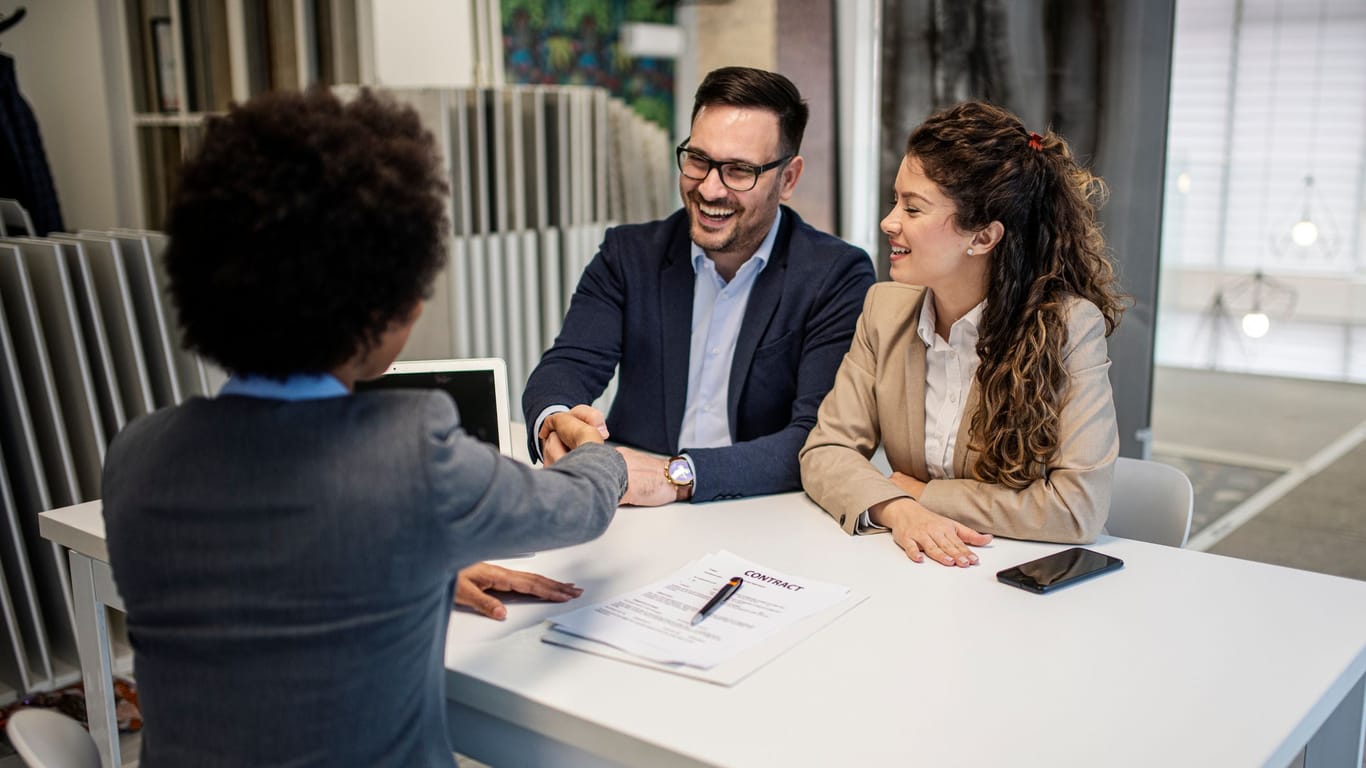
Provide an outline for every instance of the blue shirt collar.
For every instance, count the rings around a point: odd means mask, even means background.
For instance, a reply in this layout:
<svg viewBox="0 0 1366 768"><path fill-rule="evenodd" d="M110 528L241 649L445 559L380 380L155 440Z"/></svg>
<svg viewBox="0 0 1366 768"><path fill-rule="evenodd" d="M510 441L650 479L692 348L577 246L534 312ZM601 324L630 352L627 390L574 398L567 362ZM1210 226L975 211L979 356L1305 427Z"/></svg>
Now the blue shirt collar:
<svg viewBox="0 0 1366 768"><path fill-rule="evenodd" d="M248 374L231 376L220 390L219 395L240 396L291 401L300 401L346 396L351 393L339 380L330 374L293 374L283 380Z"/></svg>

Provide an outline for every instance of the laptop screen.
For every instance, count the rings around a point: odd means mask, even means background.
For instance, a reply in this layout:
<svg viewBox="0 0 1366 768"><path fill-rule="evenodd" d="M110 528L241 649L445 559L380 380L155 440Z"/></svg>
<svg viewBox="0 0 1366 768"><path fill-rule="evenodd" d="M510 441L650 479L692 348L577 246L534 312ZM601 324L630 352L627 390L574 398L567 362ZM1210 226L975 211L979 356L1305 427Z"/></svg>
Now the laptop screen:
<svg viewBox="0 0 1366 768"><path fill-rule="evenodd" d="M395 364L380 378L355 384L357 391L391 388L437 389L446 392L455 402L462 427L468 434L492 445L504 454L511 454L508 426L505 368L502 359L484 358L478 359L400 362Z"/></svg>

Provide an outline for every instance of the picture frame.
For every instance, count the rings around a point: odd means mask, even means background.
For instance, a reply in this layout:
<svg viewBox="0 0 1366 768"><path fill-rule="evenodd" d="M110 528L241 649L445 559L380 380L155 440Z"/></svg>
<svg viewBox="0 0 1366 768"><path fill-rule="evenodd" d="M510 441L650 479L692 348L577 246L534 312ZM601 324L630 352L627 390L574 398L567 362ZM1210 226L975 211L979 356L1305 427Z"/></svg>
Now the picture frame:
<svg viewBox="0 0 1366 768"><path fill-rule="evenodd" d="M149 20L154 63L156 108L162 112L178 112L182 106L177 84L179 63L174 41L172 21L169 17L154 17Z"/></svg>

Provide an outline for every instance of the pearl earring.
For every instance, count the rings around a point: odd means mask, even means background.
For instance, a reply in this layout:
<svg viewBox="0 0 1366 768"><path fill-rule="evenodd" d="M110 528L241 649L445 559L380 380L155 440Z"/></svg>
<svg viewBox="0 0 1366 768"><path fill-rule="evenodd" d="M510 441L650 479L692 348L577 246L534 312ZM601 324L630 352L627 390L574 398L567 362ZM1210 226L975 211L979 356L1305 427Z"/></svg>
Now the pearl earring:
<svg viewBox="0 0 1366 768"><path fill-rule="evenodd" d="M974 256L974 252L973 248L969 247L966 251L966 255L970 256Z"/></svg>

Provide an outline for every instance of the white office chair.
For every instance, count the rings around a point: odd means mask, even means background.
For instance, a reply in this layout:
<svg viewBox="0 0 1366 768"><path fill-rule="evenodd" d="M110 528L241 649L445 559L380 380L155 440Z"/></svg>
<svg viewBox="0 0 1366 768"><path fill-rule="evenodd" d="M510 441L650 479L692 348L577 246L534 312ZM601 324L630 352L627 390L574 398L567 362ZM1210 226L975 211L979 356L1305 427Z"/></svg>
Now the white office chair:
<svg viewBox="0 0 1366 768"><path fill-rule="evenodd" d="M50 709L30 708L17 711L9 719L6 730L11 743L28 768L100 768L100 759L95 743L86 730L77 721Z"/></svg>
<svg viewBox="0 0 1366 768"><path fill-rule="evenodd" d="M1179 469L1158 462L1121 457L1116 460L1112 500L1105 530L1111 535L1182 548L1188 539L1193 509L1193 490L1189 480Z"/></svg>

